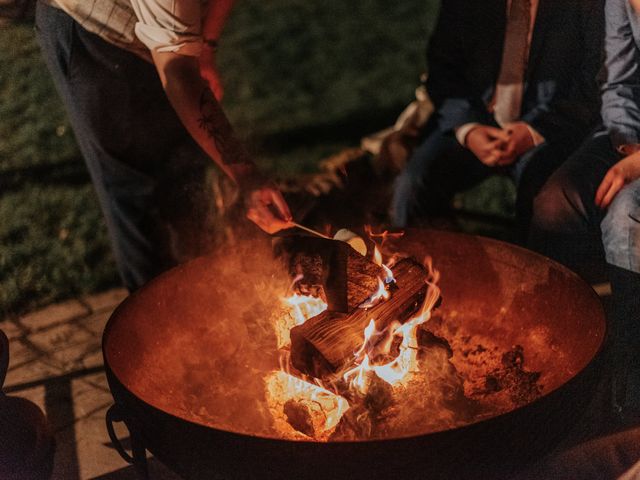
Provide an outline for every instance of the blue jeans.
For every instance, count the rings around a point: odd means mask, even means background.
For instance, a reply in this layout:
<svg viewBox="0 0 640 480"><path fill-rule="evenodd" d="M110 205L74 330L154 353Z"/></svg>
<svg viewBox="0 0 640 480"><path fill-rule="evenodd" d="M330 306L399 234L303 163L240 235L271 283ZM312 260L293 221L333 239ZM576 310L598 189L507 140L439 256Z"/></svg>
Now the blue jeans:
<svg viewBox="0 0 640 480"><path fill-rule="evenodd" d="M587 279L591 279L594 271L601 265L606 266L613 291L613 305L609 312L610 346L613 351L614 370L623 370L619 375L626 376L628 366L634 357L640 362L640 253L640 179L628 184L618 193L609 207L605 211L596 206L594 200L597 189L606 173L622 157L613 147L607 133L599 132L594 135L554 173L534 200L529 244L531 248L559 261Z"/></svg>
<svg viewBox="0 0 640 480"><path fill-rule="evenodd" d="M568 156L567 148L544 143L528 152L509 167L489 167L480 162L472 152L460 144L453 134L443 132L433 125L430 131L423 142L412 155L406 167L395 180L390 216L394 226L402 228L419 222L424 218L435 217L448 214L453 196L457 193L472 188L491 175L498 174L508 175L515 181L517 189L516 213L521 233L526 230L531 214L533 198L549 176Z"/></svg>
<svg viewBox="0 0 640 480"><path fill-rule="evenodd" d="M75 136L91 176L109 233L117 266L126 287L130 290L136 289L161 272L208 249L211 242L211 223L214 216L211 188L206 186L207 171L211 162L195 144L179 120L165 95L155 68L149 63L85 30L63 11L38 2L36 13L36 34L45 60L68 113Z"/></svg>

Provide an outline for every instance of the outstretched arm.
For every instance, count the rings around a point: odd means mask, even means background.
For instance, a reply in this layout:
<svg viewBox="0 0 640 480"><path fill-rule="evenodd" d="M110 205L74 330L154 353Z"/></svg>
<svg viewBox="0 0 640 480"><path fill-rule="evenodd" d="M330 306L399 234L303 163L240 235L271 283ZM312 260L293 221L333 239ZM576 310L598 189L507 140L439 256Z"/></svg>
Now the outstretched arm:
<svg viewBox="0 0 640 480"><path fill-rule="evenodd" d="M185 127L200 146L220 167L225 173L237 183L244 194L247 205L247 216L265 231L272 233L290 226L291 215L286 203L277 189L266 182L258 175L256 168L245 148L237 138L227 118L207 83L200 75L197 57L184 55L173 52L160 52L156 50L151 54L168 98Z"/></svg>
<svg viewBox="0 0 640 480"><path fill-rule="evenodd" d="M259 176L249 155L237 138L209 85L200 75L199 57L202 51L203 37L203 14L200 0L132 0L131 3L138 19L135 28L136 35L149 49L168 99L191 136L225 173L239 185L246 203L248 217L269 233L288 227L291 216L286 203L277 189ZM208 33L221 29L231 4L228 0L216 0L223 3L224 10L219 17L208 17L205 22Z"/></svg>

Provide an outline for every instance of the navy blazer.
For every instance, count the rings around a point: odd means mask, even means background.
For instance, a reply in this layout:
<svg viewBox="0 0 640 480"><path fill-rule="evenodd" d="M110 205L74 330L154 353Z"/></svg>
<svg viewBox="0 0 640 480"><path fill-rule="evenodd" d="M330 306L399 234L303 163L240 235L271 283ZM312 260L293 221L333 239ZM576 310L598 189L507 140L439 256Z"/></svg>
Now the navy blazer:
<svg viewBox="0 0 640 480"><path fill-rule="evenodd" d="M630 5L628 0L606 0L606 35L605 44L606 58L603 75L605 79L602 95L602 116L605 126L609 132L613 143L616 147L623 144L640 144L640 12L636 13Z"/></svg>
<svg viewBox="0 0 640 480"><path fill-rule="evenodd" d="M597 74L601 67L604 35L604 0L539 0L525 80L521 120L528 123L548 141L577 146L591 129L599 123L600 95ZM443 131L451 131L466 123L473 122L495 124L493 117L487 110L493 97L500 69L506 24L506 0L442 0L439 19L429 44L427 59L428 73L427 89L436 107L438 124Z"/></svg>

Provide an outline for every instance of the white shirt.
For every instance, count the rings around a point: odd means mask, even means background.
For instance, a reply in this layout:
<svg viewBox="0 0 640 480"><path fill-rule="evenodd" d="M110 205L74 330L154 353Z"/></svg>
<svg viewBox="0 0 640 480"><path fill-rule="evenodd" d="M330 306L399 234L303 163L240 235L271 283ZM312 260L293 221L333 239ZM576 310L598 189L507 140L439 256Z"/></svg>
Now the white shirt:
<svg viewBox="0 0 640 480"><path fill-rule="evenodd" d="M202 45L202 19L207 0L43 0L51 5L61 9L67 13L85 29L99 36L110 43L133 52L149 60L151 50L170 51L192 56L199 55Z"/></svg>

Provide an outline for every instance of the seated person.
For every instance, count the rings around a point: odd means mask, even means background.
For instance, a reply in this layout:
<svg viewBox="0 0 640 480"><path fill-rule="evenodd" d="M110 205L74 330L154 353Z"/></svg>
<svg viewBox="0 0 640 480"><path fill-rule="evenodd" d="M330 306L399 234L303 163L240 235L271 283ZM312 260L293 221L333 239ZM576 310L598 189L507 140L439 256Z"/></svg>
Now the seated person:
<svg viewBox="0 0 640 480"><path fill-rule="evenodd" d="M592 135L584 144L547 182L534 202L529 245L547 255L557 259L587 278L592 274L593 269L606 259L613 292L613 308L609 313L611 346L616 374L614 378L616 410L623 408L627 396L627 410L631 409L632 394L625 394L626 380L630 378L627 366L635 364L635 376L639 378L640 342L640 51L640 1L606 0L605 79L602 92L602 113L604 128ZM635 392L635 408L640 407L640 392Z"/></svg>
<svg viewBox="0 0 640 480"><path fill-rule="evenodd" d="M603 1L599 0L559 2L551 0L511 0L507 2L481 2L470 0L443 0L439 19L429 45L427 90L435 106L435 112L427 126L426 136L396 180L391 208L392 223L398 228L417 223L424 217L437 216L447 212L454 194L472 187L493 173L509 173L518 185L517 214L525 222L529 218L532 198L548 177L580 144L598 121L599 97L596 76L601 64L601 46L603 35Z"/></svg>

